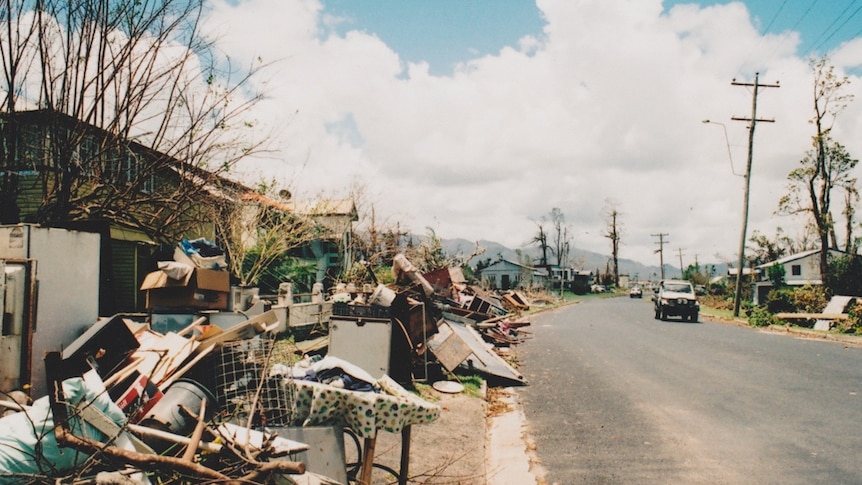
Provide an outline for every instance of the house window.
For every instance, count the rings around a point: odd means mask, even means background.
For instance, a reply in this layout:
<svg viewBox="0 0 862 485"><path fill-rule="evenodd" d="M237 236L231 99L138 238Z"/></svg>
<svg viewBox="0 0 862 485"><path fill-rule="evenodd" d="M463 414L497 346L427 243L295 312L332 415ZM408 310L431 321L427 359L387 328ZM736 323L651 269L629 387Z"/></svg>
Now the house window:
<svg viewBox="0 0 862 485"><path fill-rule="evenodd" d="M142 166L142 162L138 156L130 150L126 149L122 149L118 152L112 150L113 156L109 163L111 177L118 185L132 185L137 184L141 192L146 193L152 193L154 189L155 183L153 174L146 173Z"/></svg>
<svg viewBox="0 0 862 485"><path fill-rule="evenodd" d="M39 170L45 163L47 133L36 127L24 127L19 139L18 154L19 154L17 163L13 163L14 168L20 170L30 169L34 171Z"/></svg>
<svg viewBox="0 0 862 485"><path fill-rule="evenodd" d="M85 136L77 148L78 155L82 168L83 173L87 176L93 177L98 174L95 164L98 159L97 145L91 136Z"/></svg>
<svg viewBox="0 0 862 485"><path fill-rule="evenodd" d="M801 271L801 265L791 265L791 274L794 276L801 276L802 272Z"/></svg>

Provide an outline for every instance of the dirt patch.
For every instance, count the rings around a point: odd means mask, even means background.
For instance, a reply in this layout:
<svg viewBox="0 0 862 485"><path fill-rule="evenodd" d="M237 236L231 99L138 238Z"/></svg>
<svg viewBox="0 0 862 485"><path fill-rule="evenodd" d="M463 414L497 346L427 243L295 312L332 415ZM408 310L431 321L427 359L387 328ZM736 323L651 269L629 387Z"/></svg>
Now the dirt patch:
<svg viewBox="0 0 862 485"><path fill-rule="evenodd" d="M436 392L436 403L441 406L441 416L432 423L413 426L410 447L409 484L460 485L486 485L486 442L488 403L482 399L461 394L453 395ZM378 436L374 463L398 470L401 456L401 435L383 432ZM392 475L388 475L381 469L374 469L372 484L383 484L398 483Z"/></svg>

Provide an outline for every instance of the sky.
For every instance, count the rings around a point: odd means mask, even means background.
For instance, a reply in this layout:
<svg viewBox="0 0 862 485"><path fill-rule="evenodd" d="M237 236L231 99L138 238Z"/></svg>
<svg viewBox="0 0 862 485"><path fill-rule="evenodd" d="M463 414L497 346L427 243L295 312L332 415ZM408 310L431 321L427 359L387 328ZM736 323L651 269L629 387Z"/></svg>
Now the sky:
<svg viewBox="0 0 862 485"><path fill-rule="evenodd" d="M206 26L233 63L268 63L251 87L267 93L253 113L260 132L272 135L272 152L245 162L237 175L247 180L266 179L290 190L296 199L356 196L363 224L374 223L426 235L430 227L438 237L494 241L515 249L529 244L555 207L560 209L575 248L610 254L610 241L605 236L608 210L618 211L621 234L620 258L658 265L659 233L665 242L665 262L675 265L682 253L683 264L737 261L741 227L749 124L732 118L751 118L754 92L746 83L768 84L757 91L757 118L773 121L756 123L752 152L751 195L747 236L756 231L771 238L779 227L790 237L801 236L805 217L776 215L779 198L787 192L787 176L811 146L813 111L811 57L828 56L837 73L850 79L843 92L857 97L834 119L833 136L857 159L862 149L862 0L750 0L746 2L633 0L213 0Z"/></svg>

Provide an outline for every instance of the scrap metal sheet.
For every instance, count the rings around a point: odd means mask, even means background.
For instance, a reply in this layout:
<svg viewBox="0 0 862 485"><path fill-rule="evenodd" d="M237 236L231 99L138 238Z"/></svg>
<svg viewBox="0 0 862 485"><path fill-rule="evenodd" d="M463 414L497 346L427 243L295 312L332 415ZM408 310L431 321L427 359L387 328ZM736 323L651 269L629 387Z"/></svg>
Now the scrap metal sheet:
<svg viewBox="0 0 862 485"><path fill-rule="evenodd" d="M494 352L484 341L479 333L469 326L443 319L440 324L441 332L428 341L429 348L440 358L438 354L438 349L446 356L447 346L455 347L454 343L446 343L455 336L464 346L469 347L470 353L461 363L472 367L481 372L507 380L517 384L527 384L526 379L501 357ZM451 335L441 328L447 327L453 331Z"/></svg>

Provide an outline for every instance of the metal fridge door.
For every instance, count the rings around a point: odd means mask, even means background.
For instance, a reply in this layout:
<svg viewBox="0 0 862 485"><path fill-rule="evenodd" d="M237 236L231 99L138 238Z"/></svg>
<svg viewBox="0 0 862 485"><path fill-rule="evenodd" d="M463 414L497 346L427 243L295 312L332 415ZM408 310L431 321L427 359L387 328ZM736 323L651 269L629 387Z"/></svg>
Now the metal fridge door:
<svg viewBox="0 0 862 485"><path fill-rule="evenodd" d="M377 379L388 373L391 344L392 327L390 319L379 319L339 316L330 318L330 339L328 355L336 356L361 368Z"/></svg>
<svg viewBox="0 0 862 485"><path fill-rule="evenodd" d="M0 329L0 391L8 392L19 388L21 384L20 380L22 369L22 355L27 309L26 298L27 290L27 268L25 264L9 263L0 259L0 309L2 309L2 329Z"/></svg>

